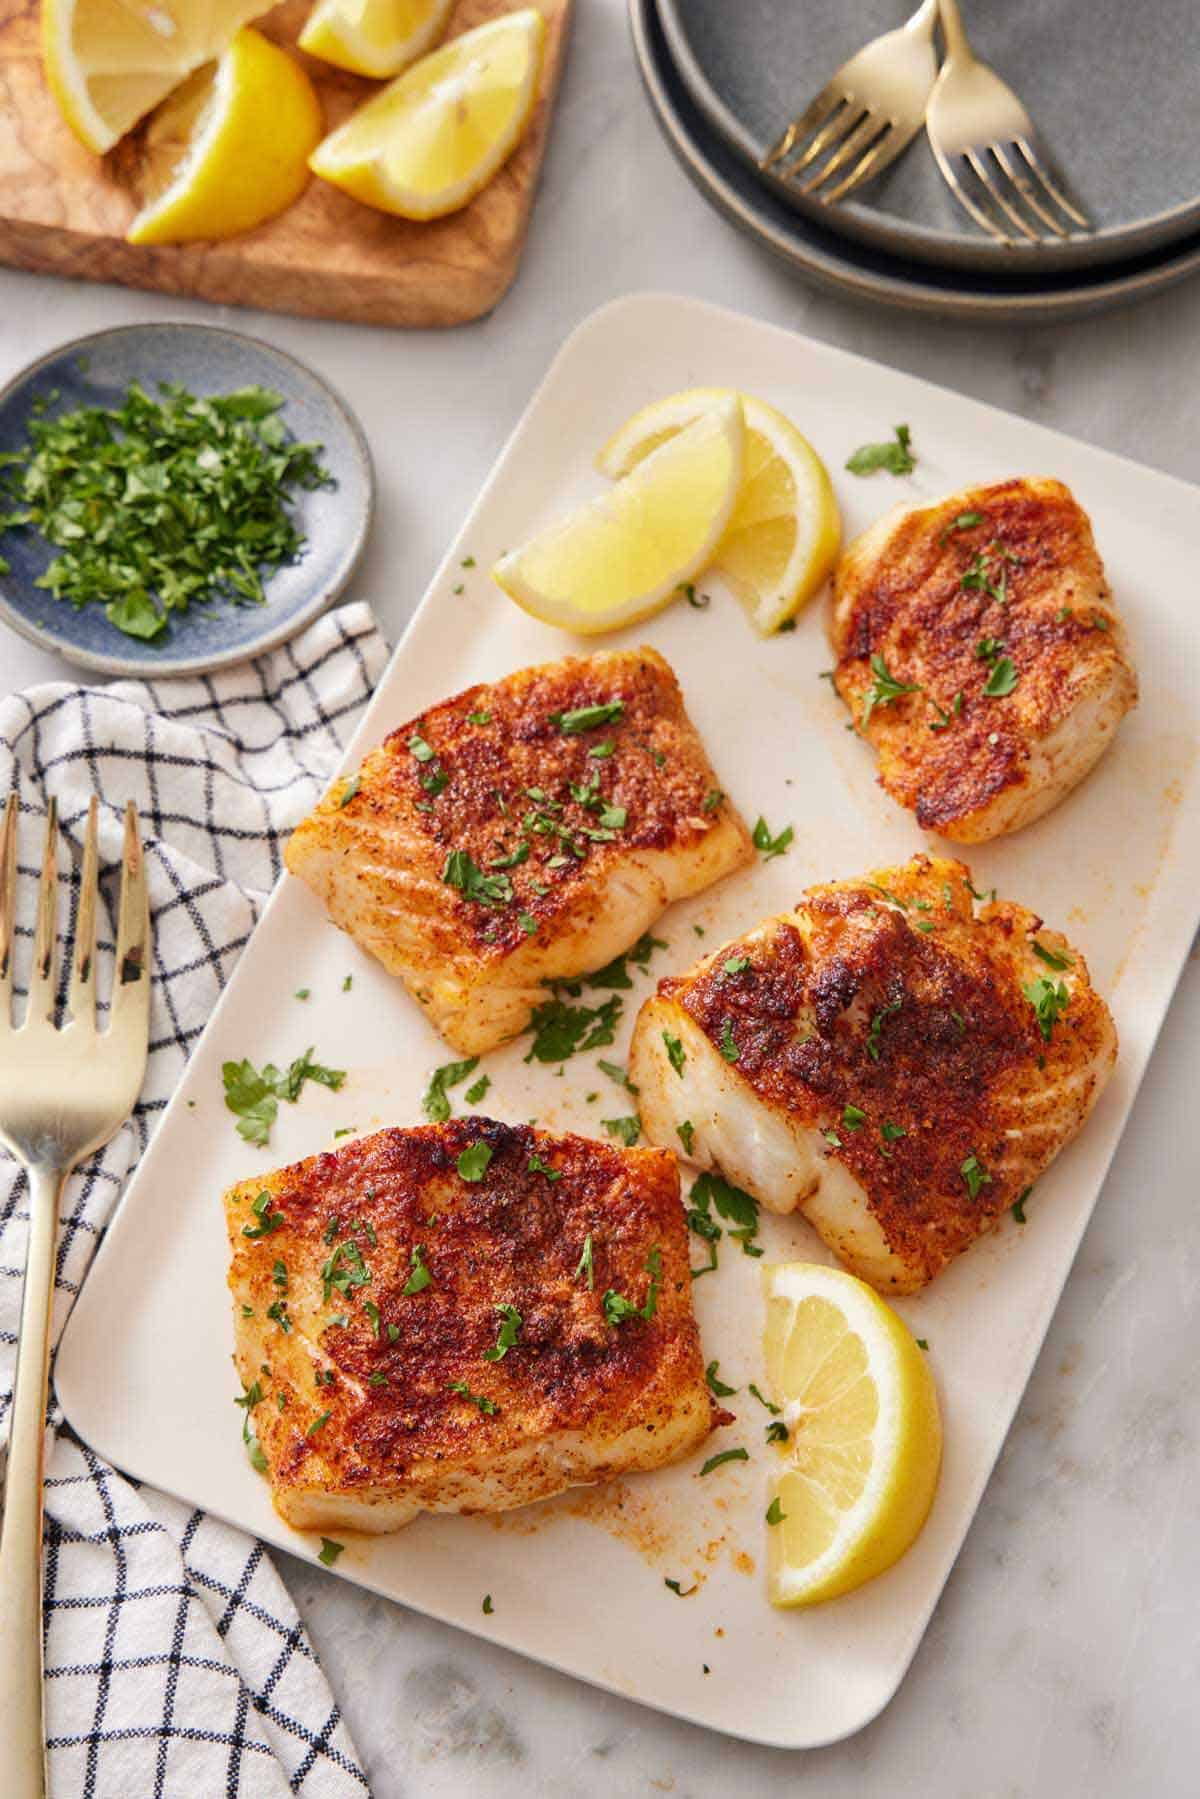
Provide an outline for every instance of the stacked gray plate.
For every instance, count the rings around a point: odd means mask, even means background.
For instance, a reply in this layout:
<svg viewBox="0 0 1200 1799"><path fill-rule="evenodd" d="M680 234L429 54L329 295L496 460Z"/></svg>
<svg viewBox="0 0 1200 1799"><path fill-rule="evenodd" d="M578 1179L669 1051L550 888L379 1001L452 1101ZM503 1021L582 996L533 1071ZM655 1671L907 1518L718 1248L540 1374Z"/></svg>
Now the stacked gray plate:
<svg viewBox="0 0 1200 1799"><path fill-rule="evenodd" d="M783 126L858 46L909 16L906 0L642 0L630 0L631 28L643 80L667 140L703 193L742 229L820 284L905 307L948 315L1033 321L1081 314L1158 290L1200 268L1200 62L1195 53L1196 0L1083 0L1049 9L1042 0L1009 0L1004 8L967 8L976 47L1020 92L1096 221L1097 231L1060 245L1011 248L986 239L959 213L922 138L881 178L837 209L800 203L760 173L758 163Z"/></svg>

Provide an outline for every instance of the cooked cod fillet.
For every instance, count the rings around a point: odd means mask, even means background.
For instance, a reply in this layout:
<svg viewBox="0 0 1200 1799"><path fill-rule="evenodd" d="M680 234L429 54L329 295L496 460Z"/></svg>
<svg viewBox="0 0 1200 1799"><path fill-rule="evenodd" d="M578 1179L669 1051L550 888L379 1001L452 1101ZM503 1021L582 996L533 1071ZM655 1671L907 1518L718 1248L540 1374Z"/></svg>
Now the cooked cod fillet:
<svg viewBox="0 0 1200 1799"><path fill-rule="evenodd" d="M314 890L335 922L402 980L449 1043L464 1054L480 1054L519 1032L549 995L548 984L600 968L632 946L672 901L699 891L754 858L747 830L718 784L669 665L651 649L566 658L466 690L395 731L299 825L285 851L287 866Z"/></svg>
<svg viewBox="0 0 1200 1799"><path fill-rule="evenodd" d="M799 1208L846 1267L886 1294L921 1288L1019 1198L1080 1129L1114 1065L1118 1042L1109 1009L1091 987L1083 956L1033 913L1010 901L991 901L974 910L969 870L960 862L917 856L906 866L808 889L793 912L773 917L660 987L639 1013L629 1063L650 1140L677 1148L680 1123L690 1123L689 1160L722 1172L777 1213Z"/></svg>
<svg viewBox="0 0 1200 1799"><path fill-rule="evenodd" d="M497 1511L675 1460L694 1448L721 1419L707 1389L692 1303L686 1234L676 1160L658 1149L630 1150L473 1117L410 1130L387 1129L230 1189L225 1197L236 1330L236 1364L249 1400L248 1419L263 1452L277 1510L296 1528L388 1532L423 1511Z"/></svg>
<svg viewBox="0 0 1200 1799"><path fill-rule="evenodd" d="M879 783L927 829L960 842L980 842L1031 823L1063 799L1106 751L1124 714L1137 703L1137 680L1124 627L1112 599L1087 515L1062 483L1052 479L1026 478L961 491L933 504L898 508L851 543L836 572L830 632L837 661L833 682L879 757Z"/></svg>

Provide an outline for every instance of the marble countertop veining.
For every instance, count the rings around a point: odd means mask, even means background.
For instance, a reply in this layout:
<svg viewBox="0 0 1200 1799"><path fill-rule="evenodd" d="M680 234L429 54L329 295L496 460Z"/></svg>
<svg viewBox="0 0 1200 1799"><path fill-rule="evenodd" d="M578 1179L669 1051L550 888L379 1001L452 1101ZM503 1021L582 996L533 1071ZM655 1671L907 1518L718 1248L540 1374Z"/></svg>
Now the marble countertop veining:
<svg viewBox="0 0 1200 1799"><path fill-rule="evenodd" d="M926 1638L896 1699L874 1724L839 1746L802 1754L753 1748L656 1715L353 1589L311 1565L280 1559L371 1772L377 1799L567 1799L803 1793L826 1799L1180 1799L1195 1792L1200 1752L1200 1375L1200 1212L1189 1124L1197 1110L1200 966L1187 969L1151 1068L1013 1431ZM379 520L354 593L370 600L394 640L553 353L586 313L616 295L647 288L677 290L745 310L905 369L1200 482L1200 438L1195 429L1200 341L1200 280L1130 310L1051 328L983 327L867 309L808 289L722 223L691 187L659 137L636 77L621 0L583 3L524 266L515 289L491 318L454 334L403 333L242 313L120 290L0 273L0 380L49 347L92 328L150 318L224 318L318 365L358 410L378 462ZM57 659L4 632L0 640L0 689L70 674ZM585 1627L587 1594L566 1595Z"/></svg>

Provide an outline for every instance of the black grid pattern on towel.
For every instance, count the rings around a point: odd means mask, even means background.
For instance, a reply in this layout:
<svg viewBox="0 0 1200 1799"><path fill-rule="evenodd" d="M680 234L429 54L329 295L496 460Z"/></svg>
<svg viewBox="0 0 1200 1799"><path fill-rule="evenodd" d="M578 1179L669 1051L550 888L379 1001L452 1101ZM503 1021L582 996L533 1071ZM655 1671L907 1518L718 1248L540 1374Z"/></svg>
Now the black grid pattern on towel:
<svg viewBox="0 0 1200 1799"><path fill-rule="evenodd" d="M367 608L358 604L332 612L283 649L209 678L85 687L51 685L0 700L0 799L15 790L22 805L14 985L19 1000L27 984L42 822L53 795L73 866L61 870L67 933L74 929L81 836L91 795L101 800L102 905L97 957L99 993L111 987L116 864L124 803L134 798L143 824L154 926L151 1044L146 1083L134 1116L107 1148L68 1182L59 1224L55 1336L64 1322L118 1196L172 1092L282 866L282 844L334 774L347 738L384 668L387 652ZM45 1580L46 1698L52 1794L71 1799L263 1799L292 1792L313 1799L346 1799L369 1791L368 1781L291 1600L260 1542L117 1473L80 1441L62 1419L51 1397L55 1434L47 1468ZM28 1217L25 1173L0 1150L0 1439L6 1434Z"/></svg>

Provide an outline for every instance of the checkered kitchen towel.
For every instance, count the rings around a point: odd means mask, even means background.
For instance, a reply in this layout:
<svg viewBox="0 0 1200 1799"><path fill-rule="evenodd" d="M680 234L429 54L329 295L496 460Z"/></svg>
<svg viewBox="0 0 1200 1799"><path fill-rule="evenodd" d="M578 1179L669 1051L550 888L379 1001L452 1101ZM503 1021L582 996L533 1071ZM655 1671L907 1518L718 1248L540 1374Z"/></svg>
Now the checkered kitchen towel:
<svg viewBox="0 0 1200 1799"><path fill-rule="evenodd" d="M55 683L0 701L0 797L16 787L22 807L20 918L31 920L40 834L33 822L55 795L64 832L78 851L90 795L102 799L101 862L118 859L121 809L133 797L144 827L155 942L149 1069L138 1111L104 1152L69 1181L60 1223L55 1324L62 1326L118 1195L173 1090L281 868L281 843L326 784L388 654L367 607L352 605L329 614L283 649L211 678L81 688ZM311 1799L343 1799L369 1791L366 1777L290 1597L260 1544L204 1514L127 1480L105 1464L52 1413L57 1429L46 1481L47 1722L53 1799L266 1799L293 1791ZM6 1435L28 1214L25 1176L0 1150L0 1436ZM113 948L110 912L98 954L100 993L109 991ZM32 950L29 932L18 945L17 984L23 989ZM109 907L116 900L111 874L101 882Z"/></svg>

